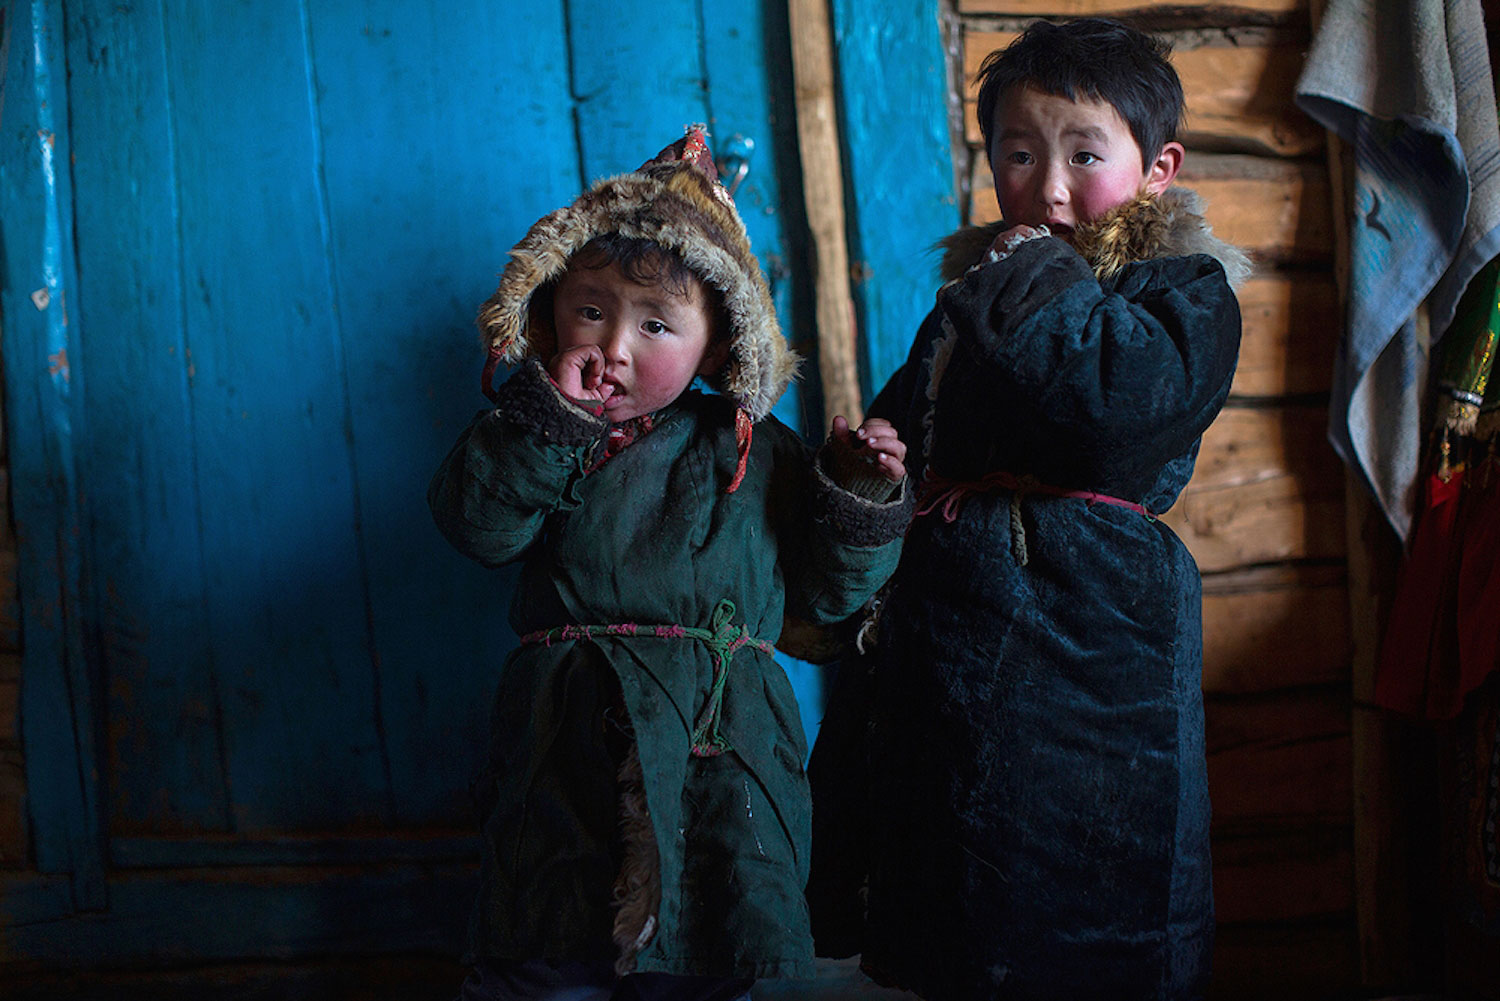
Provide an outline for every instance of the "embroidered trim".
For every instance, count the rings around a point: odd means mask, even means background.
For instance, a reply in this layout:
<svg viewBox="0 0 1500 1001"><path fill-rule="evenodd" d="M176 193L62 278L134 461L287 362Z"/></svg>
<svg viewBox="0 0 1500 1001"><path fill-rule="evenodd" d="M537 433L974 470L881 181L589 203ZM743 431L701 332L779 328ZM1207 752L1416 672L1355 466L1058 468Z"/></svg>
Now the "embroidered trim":
<svg viewBox="0 0 1500 1001"><path fill-rule="evenodd" d="M654 430L656 423L655 414L644 414L617 424L611 424L599 445L588 458L584 470L586 474L592 473L609 460L642 437Z"/></svg>
<svg viewBox="0 0 1500 1001"><path fill-rule="evenodd" d="M734 748L720 731L722 703L729 667L734 653L747 646L768 654L774 653L774 644L751 636L746 626L735 627L731 621L737 607L728 598L719 600L711 617L710 629L679 625L651 625L632 623L617 623L597 625L565 625L531 632L519 638L522 645L542 644L549 647L554 640L567 641L597 637L691 639L702 641L708 646L714 672L708 698L696 721L692 737L691 755L695 757L714 757Z"/></svg>
<svg viewBox="0 0 1500 1001"><path fill-rule="evenodd" d="M920 421L923 432L923 456L932 456L935 437L934 419L935 407L941 382L959 337L959 333L945 313L941 318L941 336L935 340L928 367L928 379L924 394L928 404L923 413Z"/></svg>
<svg viewBox="0 0 1500 1001"><path fill-rule="evenodd" d="M992 244L976 263L969 268L970 272L984 266L1004 260L1013 254L1022 244L1031 240L1046 238L1052 235L1048 226L1042 225L1031 228L1031 233L1014 232L1007 236L999 250Z"/></svg>

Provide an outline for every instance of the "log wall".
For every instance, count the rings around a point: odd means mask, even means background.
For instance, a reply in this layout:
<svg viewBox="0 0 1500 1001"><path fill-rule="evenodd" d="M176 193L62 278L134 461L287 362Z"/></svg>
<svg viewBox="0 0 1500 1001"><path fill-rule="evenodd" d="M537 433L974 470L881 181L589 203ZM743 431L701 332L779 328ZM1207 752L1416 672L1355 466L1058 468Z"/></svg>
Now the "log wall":
<svg viewBox="0 0 1500 1001"><path fill-rule="evenodd" d="M1241 359L1229 404L1205 436L1194 477L1166 519L1194 553L1204 578L1204 666L1218 936L1212 997L1345 997L1360 984L1355 915L1350 669L1351 643L1343 468L1326 441L1327 396L1340 319L1334 271L1334 213L1323 131L1295 107L1291 95L1312 35L1306 0L1236 0L1235 5L1121 0L956 0L970 222L984 223L999 215L974 113L975 75L986 54L1010 41L1033 18L1101 14L1120 18L1170 38L1187 97L1186 160L1177 182L1203 194L1215 233L1249 251L1256 270L1241 292L1243 331Z"/></svg>
<svg viewBox="0 0 1500 1001"><path fill-rule="evenodd" d="M19 729L20 644L17 587L17 546L9 506L9 460L5 442L3 406L0 406L0 870L21 868L27 857L27 832L24 814L24 781Z"/></svg>

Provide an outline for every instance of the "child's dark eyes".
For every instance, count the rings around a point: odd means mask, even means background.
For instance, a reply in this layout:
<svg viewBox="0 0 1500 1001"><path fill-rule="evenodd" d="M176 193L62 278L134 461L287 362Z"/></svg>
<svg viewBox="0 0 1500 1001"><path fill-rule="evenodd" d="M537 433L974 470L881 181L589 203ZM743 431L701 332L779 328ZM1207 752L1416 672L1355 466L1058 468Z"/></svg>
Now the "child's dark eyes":
<svg viewBox="0 0 1500 1001"><path fill-rule="evenodd" d="M1082 165L1090 165L1099 162L1103 159L1092 152L1082 151L1074 154L1073 162Z"/></svg>
<svg viewBox="0 0 1500 1001"><path fill-rule="evenodd" d="M578 311L580 316L587 320L596 322L603 319L603 312L596 307L592 306L583 306Z"/></svg>
<svg viewBox="0 0 1500 1001"><path fill-rule="evenodd" d="M1033 162L1033 158L1028 152L1022 151L1015 151L1007 155L1006 160L1008 162L1020 165L1027 165Z"/></svg>
<svg viewBox="0 0 1500 1001"><path fill-rule="evenodd" d="M668 332L669 328L660 321L652 319L642 322L642 329L647 333L653 335L659 335Z"/></svg>

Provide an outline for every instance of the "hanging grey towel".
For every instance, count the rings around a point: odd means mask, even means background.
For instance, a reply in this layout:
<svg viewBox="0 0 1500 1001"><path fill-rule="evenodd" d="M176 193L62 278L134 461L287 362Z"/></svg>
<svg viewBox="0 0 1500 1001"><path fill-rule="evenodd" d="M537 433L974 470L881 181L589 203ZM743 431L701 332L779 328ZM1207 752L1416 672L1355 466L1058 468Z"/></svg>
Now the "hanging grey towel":
<svg viewBox="0 0 1500 1001"><path fill-rule="evenodd" d="M1336 358L1330 406L1329 438L1345 462L1361 473L1395 529L1404 539L1412 523L1420 446L1419 428L1428 352L1414 315L1429 294L1431 340L1440 338L1469 279L1500 250L1500 149L1494 88L1479 0L1329 0L1296 92L1298 106L1353 147L1355 162L1350 225L1349 321Z"/></svg>

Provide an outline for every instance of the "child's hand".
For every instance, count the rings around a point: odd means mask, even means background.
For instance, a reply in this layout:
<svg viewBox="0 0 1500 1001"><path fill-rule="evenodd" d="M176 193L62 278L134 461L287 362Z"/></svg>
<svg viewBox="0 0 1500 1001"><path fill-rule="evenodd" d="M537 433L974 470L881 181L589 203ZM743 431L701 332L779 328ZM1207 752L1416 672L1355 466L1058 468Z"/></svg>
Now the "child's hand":
<svg viewBox="0 0 1500 1001"><path fill-rule="evenodd" d="M1021 242L1039 235L1039 231L1034 227L1022 224L1001 231L992 242L989 248L989 252L983 260L1000 260L1010 255Z"/></svg>
<svg viewBox="0 0 1500 1001"><path fill-rule="evenodd" d="M547 367L549 375L562 393L572 399L593 401L604 404L613 393L613 386L603 380L606 362L602 351L596 345L580 345L559 353L549 361Z"/></svg>
<svg viewBox="0 0 1500 1001"><path fill-rule="evenodd" d="M844 416L835 416L833 422L830 445L836 452L833 469L846 469L856 461L893 483L898 483L907 475L904 463L906 447L889 421L878 418L867 419L857 430L852 430Z"/></svg>

